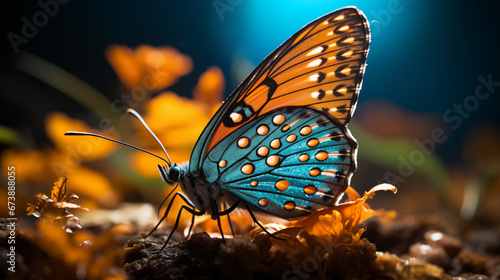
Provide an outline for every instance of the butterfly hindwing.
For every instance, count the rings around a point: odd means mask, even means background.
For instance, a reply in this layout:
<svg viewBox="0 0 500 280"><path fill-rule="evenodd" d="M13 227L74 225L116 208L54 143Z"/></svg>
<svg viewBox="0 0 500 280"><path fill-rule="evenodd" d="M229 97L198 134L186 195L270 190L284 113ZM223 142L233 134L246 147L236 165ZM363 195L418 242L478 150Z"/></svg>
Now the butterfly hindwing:
<svg viewBox="0 0 500 280"><path fill-rule="evenodd" d="M356 143L345 129L338 125L329 115L317 110L301 107L286 107L268 113L245 125L216 145L210 152L203 164L203 172L208 182L219 186L223 194L234 199L240 198L251 204L253 208L283 218L291 219L306 215L312 211L333 204L339 194L343 192L355 167Z"/></svg>
<svg viewBox="0 0 500 280"><path fill-rule="evenodd" d="M323 111L339 124L344 126L349 120L354 110L361 85L369 43L369 29L366 17L356 8L350 7L338 10L319 18L305 26L269 55L230 96L209 123L198 140L190 160L190 172L195 173L201 170L205 159L213 148L243 126L269 113L285 107L305 107Z"/></svg>

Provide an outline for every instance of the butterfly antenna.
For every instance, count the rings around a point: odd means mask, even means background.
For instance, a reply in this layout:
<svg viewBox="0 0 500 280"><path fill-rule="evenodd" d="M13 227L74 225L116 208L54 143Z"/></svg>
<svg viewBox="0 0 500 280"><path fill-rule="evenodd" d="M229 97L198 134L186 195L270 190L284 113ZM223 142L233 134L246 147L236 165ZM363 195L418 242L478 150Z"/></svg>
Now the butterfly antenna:
<svg viewBox="0 0 500 280"><path fill-rule="evenodd" d="M93 133L87 132L68 131L63 135L74 136L74 135L81 136L92 136L101 138L110 141L127 146L134 149L141 151L156 157L164 161L170 166L170 162L159 156L153 153L143 149L124 142L114 139L101 135Z"/></svg>
<svg viewBox="0 0 500 280"><path fill-rule="evenodd" d="M165 154L168 160L168 165L170 168L171 164L171 161L167 152L163 145L154 133L149 127L143 119L134 109L128 107L127 112L131 114L138 119L141 123L148 131L151 134L161 147Z"/></svg>

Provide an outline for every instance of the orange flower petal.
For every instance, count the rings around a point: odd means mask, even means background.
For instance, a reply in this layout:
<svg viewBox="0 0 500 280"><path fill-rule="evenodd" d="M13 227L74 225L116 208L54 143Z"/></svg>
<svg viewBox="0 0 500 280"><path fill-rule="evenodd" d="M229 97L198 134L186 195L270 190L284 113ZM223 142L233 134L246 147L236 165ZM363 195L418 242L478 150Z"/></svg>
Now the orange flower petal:
<svg viewBox="0 0 500 280"><path fill-rule="evenodd" d="M204 107L200 104L194 102L186 98L180 97L171 92L166 92L159 95L149 102L145 109L147 113L144 118L151 128L156 133L165 146L170 147L183 147L191 150L210 118L204 113ZM142 138L151 142L151 137L144 134Z"/></svg>
<svg viewBox="0 0 500 280"><path fill-rule="evenodd" d="M61 152L72 158L82 160L94 160L102 158L110 154L115 149L117 145L109 141L100 138L90 137L64 136L64 133L68 131L91 131L92 129L83 122L79 120L72 119L62 113L55 112L49 114L46 119L46 132Z"/></svg>
<svg viewBox="0 0 500 280"><path fill-rule="evenodd" d="M21 151L10 149L3 152L0 158L1 165L3 170L7 170L7 166L14 166L16 169L16 179L24 182L37 183L41 181L52 180L54 177L53 173L47 172L47 166L50 166L51 159L50 152L49 153L33 149Z"/></svg>
<svg viewBox="0 0 500 280"><path fill-rule="evenodd" d="M143 76L143 68L142 70L140 64L137 60L136 62L133 51L129 48L125 46L117 45L110 45L106 50L106 57L108 61L111 65L123 84L129 88L132 88L136 85L140 84L141 77Z"/></svg>
<svg viewBox="0 0 500 280"><path fill-rule="evenodd" d="M330 214L323 215L318 217L318 221L313 225L311 233L313 235L327 239L334 237L334 239L340 235L344 229L342 222L342 214L334 209Z"/></svg>
<svg viewBox="0 0 500 280"><path fill-rule="evenodd" d="M120 201L118 194L112 187L107 178L100 173L83 167L78 167L67 172L70 186L72 192L82 196L82 205L85 205L83 200L84 198L96 200L101 205L108 208L116 207Z"/></svg>
<svg viewBox="0 0 500 280"><path fill-rule="evenodd" d="M190 57L182 54L172 47L154 47L147 45L141 45L134 51L125 46L115 45L110 45L106 51L106 57L113 68L124 85L131 89L135 87L140 87L150 92L159 91L175 83L180 77L190 73L193 67L193 63Z"/></svg>
<svg viewBox="0 0 500 280"><path fill-rule="evenodd" d="M193 92L193 96L195 101L205 104L210 107L219 106L222 102L225 86L225 81L224 76L221 70L217 66L212 66L206 71L201 75L195 88Z"/></svg>
<svg viewBox="0 0 500 280"><path fill-rule="evenodd" d="M323 237L330 233L332 237L339 237L338 233L340 229L348 230L353 233L357 233L360 223L374 215L381 215L394 216L396 212L385 212L382 210L372 210L366 202L367 198L373 198L375 192L383 190L384 191L390 190L396 193L397 189L393 186L389 184L381 184L374 187L361 198L359 196L352 188L347 190L350 199L354 199L341 204L332 206L316 212L300 220L291 222L293 226L302 226L310 234ZM329 223L337 223L335 224L327 224Z"/></svg>
<svg viewBox="0 0 500 280"><path fill-rule="evenodd" d="M349 186L348 186L344 192L347 196L348 197L347 201L354 201L360 198L360 196L356 190Z"/></svg>
<svg viewBox="0 0 500 280"><path fill-rule="evenodd" d="M211 118L206 112L206 105L180 96L172 92L164 92L149 101L145 107L145 113L143 116L146 122L155 133L166 148L172 162L182 163L189 160L193 148L201 133ZM132 167L145 177L157 177L158 173L155 166L159 163L158 159L144 153L135 153L130 159ZM138 124L137 137L143 144L138 144L141 148L145 148L165 158L163 151L159 150L159 146L151 135Z"/></svg>
<svg viewBox="0 0 500 280"><path fill-rule="evenodd" d="M181 97L174 93L168 91L160 94L154 98L147 104L146 109L147 114L144 117L148 124L155 123L156 128L161 129L199 122L201 117L206 118L203 105L194 102L187 98Z"/></svg>

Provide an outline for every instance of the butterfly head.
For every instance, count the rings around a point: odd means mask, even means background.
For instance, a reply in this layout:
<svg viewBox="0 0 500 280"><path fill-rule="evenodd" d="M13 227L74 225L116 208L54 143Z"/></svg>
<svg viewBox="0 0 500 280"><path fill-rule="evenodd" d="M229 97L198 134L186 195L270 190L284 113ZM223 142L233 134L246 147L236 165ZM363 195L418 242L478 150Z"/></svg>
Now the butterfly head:
<svg viewBox="0 0 500 280"><path fill-rule="evenodd" d="M167 185L172 186L178 183L183 175L184 171L181 169L183 168L175 163L171 166L166 166L158 165L158 169L161 177L162 179Z"/></svg>

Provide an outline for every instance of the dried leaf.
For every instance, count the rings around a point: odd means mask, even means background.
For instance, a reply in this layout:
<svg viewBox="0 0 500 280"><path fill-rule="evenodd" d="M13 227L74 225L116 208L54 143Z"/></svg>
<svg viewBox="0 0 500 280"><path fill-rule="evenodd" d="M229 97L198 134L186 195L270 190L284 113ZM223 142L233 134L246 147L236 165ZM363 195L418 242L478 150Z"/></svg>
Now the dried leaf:
<svg viewBox="0 0 500 280"><path fill-rule="evenodd" d="M62 202L66 194L66 185L67 179L66 177L62 177L55 181L54 183L51 192L50 198L55 201L58 202Z"/></svg>
<svg viewBox="0 0 500 280"><path fill-rule="evenodd" d="M54 182L51 191L50 199L47 195L40 193L36 194L37 203L27 203L27 215L32 215L38 218L41 218L52 223L58 221L63 221L63 228L69 228L68 225L75 225L70 228L81 228L77 218L67 211L67 209L82 209L88 211L88 209L82 207L78 204L72 203L78 196L74 194L66 194L66 187L67 177L63 176ZM68 223L69 219L71 219L72 223Z"/></svg>

